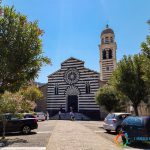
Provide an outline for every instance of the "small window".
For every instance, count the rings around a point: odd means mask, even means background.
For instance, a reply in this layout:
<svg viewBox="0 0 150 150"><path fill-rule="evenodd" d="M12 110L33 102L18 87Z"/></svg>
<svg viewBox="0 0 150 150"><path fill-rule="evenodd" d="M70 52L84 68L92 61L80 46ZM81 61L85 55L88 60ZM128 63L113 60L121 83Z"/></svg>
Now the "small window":
<svg viewBox="0 0 150 150"><path fill-rule="evenodd" d="M103 59L106 59L106 50L104 50L102 51Z"/></svg>
<svg viewBox="0 0 150 150"><path fill-rule="evenodd" d="M55 91L54 90L56 96L57 94L58 96L58 85L56 84L54 89Z"/></svg>
<svg viewBox="0 0 150 150"><path fill-rule="evenodd" d="M105 37L105 44L109 44L109 38L107 37Z"/></svg>
<svg viewBox="0 0 150 150"><path fill-rule="evenodd" d="M109 52L109 59L112 59L112 50L110 48L108 54Z"/></svg>
<svg viewBox="0 0 150 150"><path fill-rule="evenodd" d="M106 68L106 71L109 71L110 69L108 65Z"/></svg>
<svg viewBox="0 0 150 150"><path fill-rule="evenodd" d="M113 43L113 37L110 37L110 42Z"/></svg>
<svg viewBox="0 0 150 150"><path fill-rule="evenodd" d="M90 83L88 82L86 82L86 94L89 94L90 92Z"/></svg>
<svg viewBox="0 0 150 150"><path fill-rule="evenodd" d="M102 44L104 43L104 39L102 37L102 42L101 40Z"/></svg>

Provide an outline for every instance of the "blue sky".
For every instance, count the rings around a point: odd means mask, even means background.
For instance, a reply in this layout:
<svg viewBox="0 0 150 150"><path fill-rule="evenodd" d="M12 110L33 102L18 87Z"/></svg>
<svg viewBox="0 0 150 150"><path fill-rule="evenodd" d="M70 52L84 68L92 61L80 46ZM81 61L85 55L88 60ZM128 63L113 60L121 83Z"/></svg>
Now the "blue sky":
<svg viewBox="0 0 150 150"><path fill-rule="evenodd" d="M150 17L150 0L3 0L3 5L7 5L14 6L17 11L22 13L28 16L29 21L39 20L39 27L46 32L42 38L43 42L43 47L44 55L49 57L52 61L52 65L44 66L39 73L39 77L35 81L43 82L47 83L47 76L60 68L60 63L66 59L70 57L75 57L85 61L85 66L93 70L99 71L99 52L98 45L100 42L100 34L107 24L114 30L117 44L117 60L121 59L123 55L130 55L140 52L140 46L141 42L145 40L146 36L148 33L148 26L146 22Z"/></svg>

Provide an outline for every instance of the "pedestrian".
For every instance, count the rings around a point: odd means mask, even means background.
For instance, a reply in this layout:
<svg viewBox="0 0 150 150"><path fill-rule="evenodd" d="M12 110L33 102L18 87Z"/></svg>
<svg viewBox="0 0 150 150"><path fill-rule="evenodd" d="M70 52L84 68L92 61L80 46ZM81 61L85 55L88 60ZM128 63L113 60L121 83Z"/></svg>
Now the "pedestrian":
<svg viewBox="0 0 150 150"><path fill-rule="evenodd" d="M59 120L61 120L61 112L60 109L58 115L59 113Z"/></svg>
<svg viewBox="0 0 150 150"><path fill-rule="evenodd" d="M70 118L72 121L76 119L75 118L73 111L70 111Z"/></svg>
<svg viewBox="0 0 150 150"><path fill-rule="evenodd" d="M46 114L46 119L49 120L49 115L48 110Z"/></svg>

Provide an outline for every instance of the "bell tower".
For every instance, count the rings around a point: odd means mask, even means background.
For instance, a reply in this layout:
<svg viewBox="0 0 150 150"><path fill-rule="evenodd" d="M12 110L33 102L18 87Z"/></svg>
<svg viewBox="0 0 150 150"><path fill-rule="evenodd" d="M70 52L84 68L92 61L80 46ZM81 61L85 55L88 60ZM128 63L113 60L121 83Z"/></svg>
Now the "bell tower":
<svg viewBox="0 0 150 150"><path fill-rule="evenodd" d="M107 24L106 27L102 32L100 38L100 43L99 47L100 55L100 80L103 81L108 82L108 81L110 78L112 74L112 73L116 67L116 53L117 45L115 41L115 37L114 32Z"/></svg>

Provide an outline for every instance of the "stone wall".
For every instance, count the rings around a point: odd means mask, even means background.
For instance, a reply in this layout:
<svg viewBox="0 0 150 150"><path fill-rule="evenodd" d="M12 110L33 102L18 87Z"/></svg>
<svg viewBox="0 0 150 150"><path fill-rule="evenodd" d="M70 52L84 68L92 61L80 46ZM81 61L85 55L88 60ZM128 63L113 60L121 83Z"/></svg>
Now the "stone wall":
<svg viewBox="0 0 150 150"><path fill-rule="evenodd" d="M35 112L45 112L46 114L46 106L47 92L47 84L45 84L39 87L40 90L43 94L43 98L42 99L37 101L36 103L37 105L35 110L37 111Z"/></svg>

